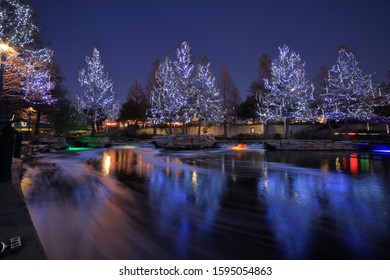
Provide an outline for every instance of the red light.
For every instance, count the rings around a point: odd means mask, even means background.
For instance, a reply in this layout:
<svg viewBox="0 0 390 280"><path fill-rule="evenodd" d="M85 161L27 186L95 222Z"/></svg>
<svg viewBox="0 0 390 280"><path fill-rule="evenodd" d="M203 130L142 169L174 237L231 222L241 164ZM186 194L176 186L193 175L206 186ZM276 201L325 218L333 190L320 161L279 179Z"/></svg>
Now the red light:
<svg viewBox="0 0 390 280"><path fill-rule="evenodd" d="M352 174L358 174L358 155L355 153L354 153L350 155L350 170Z"/></svg>

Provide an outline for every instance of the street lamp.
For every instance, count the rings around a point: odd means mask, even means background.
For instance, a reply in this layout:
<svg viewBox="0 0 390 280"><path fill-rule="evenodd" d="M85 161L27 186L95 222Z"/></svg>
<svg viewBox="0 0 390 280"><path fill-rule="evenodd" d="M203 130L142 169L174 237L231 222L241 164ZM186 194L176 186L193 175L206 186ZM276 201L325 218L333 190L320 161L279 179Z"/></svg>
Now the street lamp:
<svg viewBox="0 0 390 280"><path fill-rule="evenodd" d="M0 55L1 53L0 62L0 94L2 94L4 90L3 80L4 70L6 62L6 57L7 53L14 53L16 52L13 48L8 46L7 44L1 43L0 44ZM1 99L1 95L0 97Z"/></svg>
<svg viewBox="0 0 390 280"><path fill-rule="evenodd" d="M6 44L2 43L0 43L0 49L4 52L5 52L9 50L14 51L13 49Z"/></svg>

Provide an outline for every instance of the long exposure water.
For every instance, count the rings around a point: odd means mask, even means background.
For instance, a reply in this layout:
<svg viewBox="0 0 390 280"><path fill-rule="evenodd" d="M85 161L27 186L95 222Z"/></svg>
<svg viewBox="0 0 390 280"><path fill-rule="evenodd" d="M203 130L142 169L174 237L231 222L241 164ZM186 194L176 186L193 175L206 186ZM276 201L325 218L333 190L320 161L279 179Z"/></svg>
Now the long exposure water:
<svg viewBox="0 0 390 280"><path fill-rule="evenodd" d="M22 181L22 187L30 213L48 257L52 259L390 259L390 155L374 153L326 152L268 152L258 149L243 151L224 149L177 152L158 150L146 144L130 146L119 146L111 149L53 153L40 158L28 167Z"/></svg>

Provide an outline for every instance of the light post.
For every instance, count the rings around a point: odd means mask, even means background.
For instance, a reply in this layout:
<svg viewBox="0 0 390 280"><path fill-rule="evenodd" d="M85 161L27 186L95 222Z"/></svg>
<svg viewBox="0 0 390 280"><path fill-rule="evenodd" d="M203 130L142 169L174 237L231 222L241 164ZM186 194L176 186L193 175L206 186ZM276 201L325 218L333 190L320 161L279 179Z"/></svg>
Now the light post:
<svg viewBox="0 0 390 280"><path fill-rule="evenodd" d="M4 85L4 78L3 80L4 74L4 68L5 70L7 52L15 53L15 50L7 45L3 43L0 43L0 56L1 54L0 61L0 107L1 109L2 97L3 99Z"/></svg>

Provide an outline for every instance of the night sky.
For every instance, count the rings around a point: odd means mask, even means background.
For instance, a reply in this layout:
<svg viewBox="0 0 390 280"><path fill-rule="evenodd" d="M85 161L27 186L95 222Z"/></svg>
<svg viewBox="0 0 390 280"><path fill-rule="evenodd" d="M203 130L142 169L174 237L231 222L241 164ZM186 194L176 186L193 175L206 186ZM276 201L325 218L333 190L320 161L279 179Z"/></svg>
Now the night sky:
<svg viewBox="0 0 390 280"><path fill-rule="evenodd" d="M390 68L390 0L382 0L345 1L339 0L324 1L308 0L303 1L227 0L167 0L163 1L139 0L26 0L38 14L38 18L44 32L44 40L49 42L56 55L62 74L65 78L64 85L72 95L80 94L82 90L77 80L78 71L82 68L86 68L85 55L91 56L93 47L97 41L105 68L114 82L114 90L120 100L124 101L129 87L136 80L144 85L154 59L163 59L166 54L175 57L175 49L186 39L189 43L195 58L208 57L211 62L214 74L218 77L221 64L225 62L242 96L246 96L249 85L257 76L258 60L261 54L267 53L273 58L277 58L279 46L286 44L305 61L308 78L313 78L319 71L320 65L331 66L337 55L337 48L344 43L359 56L365 74L376 73L375 78L379 81L387 81L387 72Z"/></svg>

